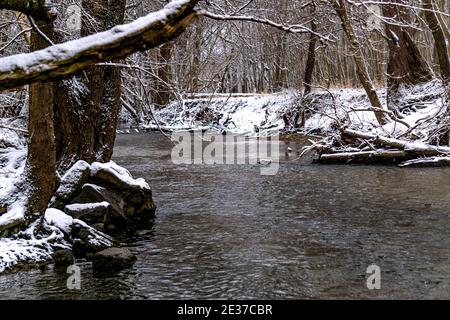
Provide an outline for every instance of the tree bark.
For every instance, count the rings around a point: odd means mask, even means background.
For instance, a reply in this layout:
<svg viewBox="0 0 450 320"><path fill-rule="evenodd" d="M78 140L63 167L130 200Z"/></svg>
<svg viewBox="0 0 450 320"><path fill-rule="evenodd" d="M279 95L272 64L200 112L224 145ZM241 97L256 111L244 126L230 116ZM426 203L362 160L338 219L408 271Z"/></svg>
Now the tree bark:
<svg viewBox="0 0 450 320"><path fill-rule="evenodd" d="M316 50L317 36L311 32L309 41L308 54L305 71L304 82L304 96L308 95L311 91L316 58ZM311 22L311 29L315 34L317 31L317 24L313 19ZM315 8L314 7L312 11L313 16L315 12Z"/></svg>
<svg viewBox="0 0 450 320"><path fill-rule="evenodd" d="M429 27L432 32L435 42L435 48L438 56L441 76L444 82L446 92L444 100L446 104L447 108L447 117L450 117L450 62L448 50L448 46L446 40L446 36L442 27L435 12L431 11L436 8L432 0L423 0L423 5L425 10L425 18ZM446 145L450 145L450 129L446 129L448 130L443 133L442 143Z"/></svg>
<svg viewBox="0 0 450 320"><path fill-rule="evenodd" d="M422 56L417 46L411 37L409 28L405 26L400 26L397 24L407 25L412 23L411 10L402 6L397 6L394 4L383 5L383 17L394 20L396 24L385 24L386 35L390 39L388 42L389 50L389 54L387 71L388 75L388 89L393 95L401 84L418 84L427 82L433 79L433 74L430 68ZM392 3L403 3L403 0L393 0Z"/></svg>
<svg viewBox="0 0 450 320"><path fill-rule="evenodd" d="M383 125L387 123L387 120L383 111L378 111L384 109L381 103L369 74L361 46L353 29L351 21L346 8L345 0L330 0L335 10L341 21L344 32L350 45L350 49L354 57L358 77L367 94L371 104L374 109L374 113L379 124Z"/></svg>
<svg viewBox="0 0 450 320"><path fill-rule="evenodd" d="M171 97L171 90L170 84L172 80L172 75L170 61L172 57L172 53L174 46L174 42L169 42L162 45L159 50L158 55L158 59L159 65L157 71L157 79L155 80L156 86L156 92L153 97L154 103L157 107L163 107L167 105L170 101Z"/></svg>
<svg viewBox="0 0 450 320"><path fill-rule="evenodd" d="M94 66L87 69L83 74L68 81L58 83L55 105L58 125L56 129L58 168L62 172L81 159L91 163L95 161L107 162L111 159L115 140L117 124L121 106L121 79L120 68L112 66ZM84 0L83 5L84 12L88 15L89 19L85 16L82 23L82 36L87 36L123 23L125 8L125 0L102 1ZM94 18L95 24L90 20ZM77 91L73 89L81 88Z"/></svg>
<svg viewBox="0 0 450 320"><path fill-rule="evenodd" d="M435 42L435 46L439 61L440 71L442 78L447 85L450 80L450 63L446 39L443 29L437 17L435 12L432 11L435 7L432 0L423 0L423 5L425 10L425 17L428 25L433 35Z"/></svg>
<svg viewBox="0 0 450 320"><path fill-rule="evenodd" d="M80 159L88 162L99 161L106 162L110 160L115 137L116 124L121 104L120 98L121 86L121 80L120 69L113 66L93 66L86 69L82 75L72 78L71 82L62 82L57 85L57 94L55 98L55 110L59 124L56 129L58 145L57 151L58 167L63 172ZM85 37L123 23L125 7L125 0L110 1L106 0L83 0L82 4L84 15L82 21L81 35Z"/></svg>
<svg viewBox="0 0 450 320"><path fill-rule="evenodd" d="M32 220L35 214L43 215L47 208L49 202L56 189L57 184L56 167L56 159L54 133L53 100L53 87L52 83L42 83L38 82L30 85L29 94L29 121L28 128L29 134L28 149L26 169L26 176L30 184L30 192L28 200L27 211L28 219ZM31 38L31 50L37 50L47 47L48 44L38 32L33 31ZM50 22L36 21L36 24L42 32L51 38L53 31L53 24Z"/></svg>
<svg viewBox="0 0 450 320"><path fill-rule="evenodd" d="M39 21L50 23L55 19L55 15L52 11L47 4L46 0L0 0L0 8L3 9L17 11L33 17L35 19Z"/></svg>

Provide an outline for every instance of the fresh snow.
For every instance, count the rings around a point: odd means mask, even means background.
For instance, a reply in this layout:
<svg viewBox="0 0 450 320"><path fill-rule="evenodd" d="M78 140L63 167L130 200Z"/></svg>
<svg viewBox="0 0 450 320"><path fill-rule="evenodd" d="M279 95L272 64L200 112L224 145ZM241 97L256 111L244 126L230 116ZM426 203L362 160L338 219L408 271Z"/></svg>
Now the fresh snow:
<svg viewBox="0 0 450 320"><path fill-rule="evenodd" d="M295 92L283 92L283 93L267 95L263 94L230 96L219 95L209 98L208 97L183 100L182 103L174 102L165 108L155 113L157 123L154 121L143 127L149 129L157 129L159 124L162 129L173 130L202 129L210 129L225 130L235 133L246 133L250 135L259 132L284 128L284 123L282 117L285 109L290 107L295 103L297 98Z"/></svg>
<svg viewBox="0 0 450 320"><path fill-rule="evenodd" d="M143 178L134 179L128 170L116 164L114 161L111 161L107 163L102 163L96 162L91 165L91 176L95 176L98 172L98 171L103 170L108 172L112 174L125 184L138 187L142 189L150 189L148 184Z"/></svg>
<svg viewBox="0 0 450 320"><path fill-rule="evenodd" d="M215 129L240 134L259 135L285 129L285 123L282 117L286 115L290 120L302 103L302 93L294 91L287 91L282 93L270 94L238 95L214 95L209 97L205 95L171 103L167 107L155 112L155 118L143 128L155 130L159 128L170 131L175 131L193 129ZM304 134L323 135L333 134L337 129L336 125L338 121L360 131L367 131L389 137L398 137L411 128L418 126L411 131L425 141L433 128L426 125L420 127L421 123L440 114L444 111L442 100L443 87L440 81L435 80L421 85L399 88L405 104L411 101L411 106L406 106L402 114L401 122L393 121L381 127L379 126L364 89L355 88L318 90L307 96L305 105L310 109L303 131ZM386 105L386 89L379 89L377 92L383 105Z"/></svg>
<svg viewBox="0 0 450 320"><path fill-rule="evenodd" d="M21 264L35 264L50 261L55 250L64 248L69 249L71 248L64 238L74 221L71 217L60 211L55 209L48 209L45 214L44 227L52 231L50 235L45 238L39 239L35 238L34 231L38 222L33 223L26 231L18 234L15 238L0 238L0 273Z"/></svg>
<svg viewBox="0 0 450 320"><path fill-rule="evenodd" d="M52 208L48 208L50 209L47 209L45 215L45 219L46 223L52 226L54 226L66 234L70 234L72 224L74 219L60 210Z"/></svg>
<svg viewBox="0 0 450 320"><path fill-rule="evenodd" d="M70 211L73 212L78 211L82 211L91 209L102 208L108 208L110 205L111 204L105 201L104 201L102 202L94 203L78 204L74 204L66 205L65 208Z"/></svg>
<svg viewBox="0 0 450 320"><path fill-rule="evenodd" d="M74 190L73 189L80 186L77 185L85 171L90 169L90 165L84 160L79 160L65 173L61 179L61 183L56 193L61 197L64 198L68 197Z"/></svg>
<svg viewBox="0 0 450 320"><path fill-rule="evenodd" d="M5 57L0 59L0 74L7 74L15 70L25 74L28 74L39 71L47 71L56 67L51 65L56 61L68 59L90 50L96 47L100 47L146 31L150 26L159 21L164 21L170 16L174 14L183 6L190 2L189 0L177 0L170 3L159 11L151 13L128 24L116 26L110 30L64 43L52 46L48 48L30 53L21 54Z"/></svg>
<svg viewBox="0 0 450 320"><path fill-rule="evenodd" d="M25 213L23 204L20 202L16 202L11 206L13 207L8 208L8 212L0 216L0 230L5 229L7 228L5 227L10 227L18 225L25 221Z"/></svg>

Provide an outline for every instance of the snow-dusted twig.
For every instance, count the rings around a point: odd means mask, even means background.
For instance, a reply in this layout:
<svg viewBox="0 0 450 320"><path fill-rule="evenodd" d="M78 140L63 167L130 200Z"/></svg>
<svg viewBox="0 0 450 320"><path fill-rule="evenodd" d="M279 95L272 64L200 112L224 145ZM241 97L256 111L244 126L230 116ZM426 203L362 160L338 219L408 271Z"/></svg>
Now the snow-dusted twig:
<svg viewBox="0 0 450 320"><path fill-rule="evenodd" d="M10 130L17 131L23 133L28 134L28 131L23 129L18 128L14 128L6 125L0 124L0 128L2 128Z"/></svg>
<svg viewBox="0 0 450 320"><path fill-rule="evenodd" d="M203 10L198 11L198 15L207 17L211 19L225 21L244 21L263 24L273 27L286 32L293 33L308 33L313 34L322 40L328 42L334 42L332 39L314 31L304 25L287 25L275 22L271 20L264 18L260 18L252 16L239 15L220 15Z"/></svg>

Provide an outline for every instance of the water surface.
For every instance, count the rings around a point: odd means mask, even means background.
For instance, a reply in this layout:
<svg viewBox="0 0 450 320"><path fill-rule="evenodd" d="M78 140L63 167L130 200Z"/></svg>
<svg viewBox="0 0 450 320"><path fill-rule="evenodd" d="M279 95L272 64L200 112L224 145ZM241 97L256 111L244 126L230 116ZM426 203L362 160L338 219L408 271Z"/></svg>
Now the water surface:
<svg viewBox="0 0 450 320"><path fill-rule="evenodd" d="M126 134L118 136L114 160L129 169L135 177L144 177L151 185L158 208L157 217L151 230L142 231L127 241L129 246L139 259L133 269L102 277L93 276L90 263L82 263L82 291L69 291L65 285L67 275L51 269L27 271L0 276L0 294L1 298L128 299L254 298L263 299L343 298L450 298L450 168L411 169L377 166L318 166L306 161L294 161L296 144L290 143L295 152L284 156L278 176L260 176L260 167L247 165L215 166L174 166L170 160L171 143L159 134ZM382 270L381 290L370 291L366 287L366 268L376 263Z"/></svg>

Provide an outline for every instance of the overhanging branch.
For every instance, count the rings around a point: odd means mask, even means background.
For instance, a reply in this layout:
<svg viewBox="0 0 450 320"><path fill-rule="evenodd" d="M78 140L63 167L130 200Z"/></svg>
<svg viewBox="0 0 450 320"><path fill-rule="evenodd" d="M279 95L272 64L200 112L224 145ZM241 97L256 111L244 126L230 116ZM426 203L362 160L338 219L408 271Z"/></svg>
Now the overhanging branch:
<svg viewBox="0 0 450 320"><path fill-rule="evenodd" d="M124 58L134 52L147 50L162 44L176 37L184 31L196 16L195 7L199 0L178 0L170 3L160 11L152 13L133 22L125 25L115 27L110 30L72 41L49 47L43 50L1 58L0 63L0 90L11 89L35 82L43 82L56 80L68 77L83 70L92 65L101 62Z"/></svg>

